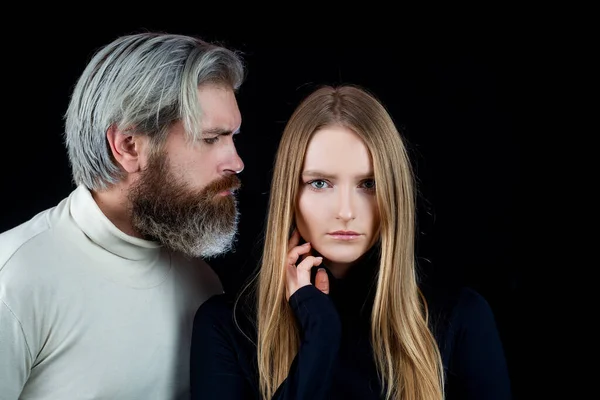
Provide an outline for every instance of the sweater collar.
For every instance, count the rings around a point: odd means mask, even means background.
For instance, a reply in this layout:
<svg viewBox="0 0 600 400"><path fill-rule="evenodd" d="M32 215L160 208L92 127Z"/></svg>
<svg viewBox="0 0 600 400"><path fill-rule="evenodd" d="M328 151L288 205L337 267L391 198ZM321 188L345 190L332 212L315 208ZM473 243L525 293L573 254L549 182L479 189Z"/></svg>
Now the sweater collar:
<svg viewBox="0 0 600 400"><path fill-rule="evenodd" d="M157 242L147 240L131 236L123 232L114 225L102 212L93 198L91 192L84 185L79 185L71 195L70 210L72 216L76 223L80 228L92 241L106 250L120 257L130 260L150 260L155 258L160 251L161 244Z"/></svg>

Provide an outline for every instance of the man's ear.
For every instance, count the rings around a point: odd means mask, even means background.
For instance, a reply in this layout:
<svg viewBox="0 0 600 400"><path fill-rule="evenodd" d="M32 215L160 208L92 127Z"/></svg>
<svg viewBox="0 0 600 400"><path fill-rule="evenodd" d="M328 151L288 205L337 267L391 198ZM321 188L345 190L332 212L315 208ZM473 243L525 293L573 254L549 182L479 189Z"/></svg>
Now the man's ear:
<svg viewBox="0 0 600 400"><path fill-rule="evenodd" d="M142 150L144 146L144 137L131 134L130 132L118 129L117 125L112 125L107 131L107 138L113 157L121 166L126 172L131 173L139 172L141 170L143 161L142 158L143 154Z"/></svg>

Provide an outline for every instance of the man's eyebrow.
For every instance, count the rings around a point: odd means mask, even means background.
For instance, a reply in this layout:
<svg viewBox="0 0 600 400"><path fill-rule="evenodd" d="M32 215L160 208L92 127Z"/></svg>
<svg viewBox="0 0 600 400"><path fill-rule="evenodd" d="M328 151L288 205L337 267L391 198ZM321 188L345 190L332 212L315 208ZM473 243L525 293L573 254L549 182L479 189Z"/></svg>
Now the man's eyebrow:
<svg viewBox="0 0 600 400"><path fill-rule="evenodd" d="M201 133L204 135L221 136L226 136L239 133L239 129L234 132L234 131L228 129L220 128L210 128L205 130Z"/></svg>

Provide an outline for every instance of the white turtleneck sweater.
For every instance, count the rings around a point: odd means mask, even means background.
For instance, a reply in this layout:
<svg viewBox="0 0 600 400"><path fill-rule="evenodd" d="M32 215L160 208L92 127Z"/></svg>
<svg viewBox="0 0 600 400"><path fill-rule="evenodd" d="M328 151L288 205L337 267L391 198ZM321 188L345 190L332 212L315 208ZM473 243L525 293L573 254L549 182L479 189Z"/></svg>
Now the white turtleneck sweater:
<svg viewBox="0 0 600 400"><path fill-rule="evenodd" d="M101 211L86 188L81 185L56 206L40 213L28 221L0 235L0 400L27 399L107 399L116 400L185 399L189 397L189 354L193 319L198 306L212 295L222 292L222 286L215 272L203 261L186 259L181 255L171 253L156 243L129 236L114 226Z"/></svg>

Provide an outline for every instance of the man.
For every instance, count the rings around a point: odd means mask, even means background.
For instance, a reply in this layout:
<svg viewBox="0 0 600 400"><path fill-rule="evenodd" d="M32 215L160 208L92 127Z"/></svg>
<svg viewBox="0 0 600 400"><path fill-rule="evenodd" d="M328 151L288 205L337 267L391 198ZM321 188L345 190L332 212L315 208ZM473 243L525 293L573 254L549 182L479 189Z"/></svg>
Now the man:
<svg viewBox="0 0 600 400"><path fill-rule="evenodd" d="M220 280L203 259L231 250L236 233L238 214L234 193L240 184L237 175L244 167L232 140L242 122L235 95L244 78L244 66L237 53L192 37L172 34L145 33L122 36L99 51L89 63L75 87L66 113L65 138L76 189L55 207L42 212L21 225L0 234L0 399L176 399L189 397L189 350L193 317L200 304L214 294L222 292Z"/></svg>

